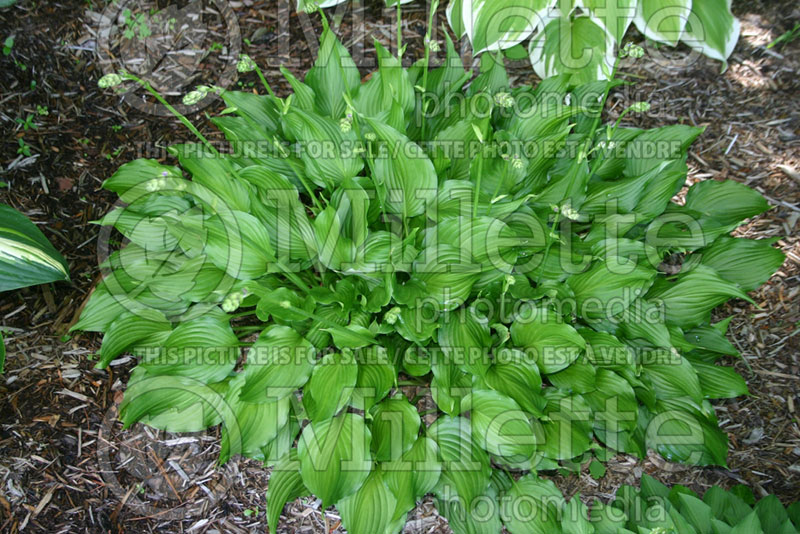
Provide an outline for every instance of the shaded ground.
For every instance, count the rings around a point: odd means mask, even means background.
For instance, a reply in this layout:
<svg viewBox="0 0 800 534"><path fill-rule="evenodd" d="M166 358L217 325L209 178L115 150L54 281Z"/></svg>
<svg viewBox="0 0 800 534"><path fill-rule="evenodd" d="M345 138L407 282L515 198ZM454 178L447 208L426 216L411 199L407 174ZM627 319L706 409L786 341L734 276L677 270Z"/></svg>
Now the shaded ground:
<svg viewBox="0 0 800 534"><path fill-rule="evenodd" d="M116 199L98 188L118 165L146 154L141 152L190 138L175 122L136 111L95 87L101 73L94 50L97 16L105 7L91 2L68 1L37 4L28 2L0 12L0 38L15 34L14 50L0 58L0 179L11 186L0 190L0 199L30 215L68 260L74 283L38 287L1 295L0 320L9 350L6 373L0 380L0 531L99 532L246 532L266 529L264 513L267 472L255 461L237 461L213 470L217 444L215 434L172 439L139 427L122 433L114 418L130 363L96 372L87 357L100 346L97 335L63 336L97 279L97 227L88 223L105 214ZM651 458L641 461L621 456L608 463L609 473L599 481L587 474L556 477L560 489L608 499L622 482L636 482L644 471L662 480L702 490L712 484L747 483L759 493L775 493L785 501L796 500L800 480L800 428L798 421L800 374L800 247L797 235L800 200L800 42L768 50L764 46L800 20L794 1L734 3L742 24L742 37L723 75L718 63L702 59L680 70L669 70L648 58L626 71L637 76L634 88L612 94L609 113L612 118L633 101L646 100L654 104L648 116L629 117L630 124L647 127L680 122L708 127L691 149L691 180L729 177L761 191L776 207L740 230L749 237L776 237L788 257L784 266L755 296L758 309L738 301L719 311L719 316L735 315L730 334L747 361L735 364L750 385L750 397L715 403L723 426L731 438L729 470L687 468ZM261 64L277 64L281 49L279 2L231 2L249 53ZM317 503L305 500L289 506L281 527L287 532L323 532L325 523ZM304 74L312 58L306 35L317 30L290 16L290 70ZM422 8L408 5L403 37L410 42L408 57L418 57L426 18ZM363 18L367 29L386 44L392 38L392 12L371 6ZM410 520L407 532L446 531L427 500ZM347 47L371 46L344 24L341 30ZM522 62L510 70L521 81L534 79L528 66ZM275 68L266 74L280 94L288 89ZM25 130L17 121L31 114L38 128ZM18 154L20 137L32 155ZM192 118L210 132L204 116ZM337 518L329 514L328 527L337 528ZM245 86L257 81L249 76L242 79Z"/></svg>

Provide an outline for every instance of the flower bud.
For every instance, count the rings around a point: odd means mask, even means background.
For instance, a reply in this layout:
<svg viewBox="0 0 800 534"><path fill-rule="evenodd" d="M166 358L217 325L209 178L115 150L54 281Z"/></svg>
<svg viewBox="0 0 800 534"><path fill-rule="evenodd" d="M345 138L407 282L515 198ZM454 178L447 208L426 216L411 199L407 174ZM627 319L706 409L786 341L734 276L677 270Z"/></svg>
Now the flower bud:
<svg viewBox="0 0 800 534"><path fill-rule="evenodd" d="M504 92L499 92L494 97L495 103L499 106L503 108L511 108L514 104L514 99L510 93Z"/></svg>
<svg viewBox="0 0 800 534"><path fill-rule="evenodd" d="M98 80L98 88L104 89L114 87L119 85L123 82L123 78L119 74L115 73L110 73L105 75Z"/></svg>
<svg viewBox="0 0 800 534"><path fill-rule="evenodd" d="M182 101L184 105L188 106L192 106L198 103L204 99L207 93L197 90L193 90L184 96Z"/></svg>
<svg viewBox="0 0 800 534"><path fill-rule="evenodd" d="M239 60L237 64L237 68L238 72L242 73L246 73L255 70L257 66L253 60L249 56L245 54L241 54Z"/></svg>

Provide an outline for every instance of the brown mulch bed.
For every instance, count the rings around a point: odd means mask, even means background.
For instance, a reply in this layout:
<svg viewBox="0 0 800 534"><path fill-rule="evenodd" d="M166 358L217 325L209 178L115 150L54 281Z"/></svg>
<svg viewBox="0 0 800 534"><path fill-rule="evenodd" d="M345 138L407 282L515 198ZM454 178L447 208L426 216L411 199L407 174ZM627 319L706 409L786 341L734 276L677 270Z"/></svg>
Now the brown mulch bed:
<svg viewBox="0 0 800 534"><path fill-rule="evenodd" d="M64 336L98 277L96 220L117 200L99 186L118 166L153 149L190 139L173 119L161 119L130 107L95 86L101 72L95 52L97 15L107 6L92 0L45 2L25 2L0 12L0 39L15 35L12 54L0 57L0 179L11 186L0 190L0 200L28 214L69 261L73 281L2 294L0 324L7 332L8 360L0 384L0 532L245 532L266 530L264 491L269 473L257 462L240 459L215 470L217 432L188 436L166 436L140 426L123 431L114 418L131 362L97 372L90 358L101 340L95 335ZM775 238L788 257L783 267L755 296L758 308L736 301L718 312L719 317L734 314L730 335L745 359L735 364L749 384L751 396L715 403L722 426L730 437L729 469L680 467L655 457L637 460L623 455L609 461L607 476L597 481L587 474L553 477L564 491L608 500L621 483L636 483L644 471L667 483L682 483L700 492L711 485L746 483L760 495L775 493L786 503L797 499L800 482L800 297L800 239L796 236L800 219L800 41L768 50L765 46L800 20L795 1L733 2L742 23L742 37L723 75L718 63L702 58L680 69L670 69L648 58L625 70L637 84L613 93L608 116L612 118L633 101L648 100L654 105L647 115L626 118L626 123L646 128L679 122L708 127L690 150L690 180L733 178L762 192L775 207L738 231L747 237ZM276 66L283 58L295 74L302 75L310 65L319 24L314 17L304 24L284 2L230 1L246 41L243 49L263 65ZM339 527L335 514L322 515L318 501L306 498L288 506L281 524L282 532L319 532ZM424 6L405 5L404 38L410 43L406 58L418 58L425 26ZM393 12L371 2L362 17L366 30L386 44L393 38ZM447 527L427 499L411 517L407 532L447 532ZM341 31L345 44L370 56L371 38L356 37L346 15ZM522 62L509 69L516 81L534 81L529 66ZM275 67L266 74L279 94L289 89ZM14 120L31 114L39 128L26 130ZM205 132L214 133L203 113L190 118ZM31 157L17 154L19 137L30 147ZM282 21L289 21L290 40L281 40ZM249 74L240 80L246 89L258 80ZM219 111L223 106L218 102L205 111Z"/></svg>

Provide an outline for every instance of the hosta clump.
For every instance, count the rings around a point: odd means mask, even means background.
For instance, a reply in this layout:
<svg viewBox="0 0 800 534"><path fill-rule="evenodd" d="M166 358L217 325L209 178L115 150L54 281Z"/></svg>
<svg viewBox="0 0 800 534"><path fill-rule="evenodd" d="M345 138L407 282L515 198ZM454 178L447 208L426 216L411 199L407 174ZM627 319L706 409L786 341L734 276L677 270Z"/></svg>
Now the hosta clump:
<svg viewBox="0 0 800 534"><path fill-rule="evenodd" d="M104 333L99 364L102 368L127 351L138 357L120 411L125 425L141 422L170 431L197 431L222 423L221 462L239 453L274 465L268 492L270 526L288 500L311 493L338 509L349 533L397 532L418 499L430 492L456 532L494 532L514 522L497 505L525 486L508 485L506 472L579 467L584 460L618 450L643 457L650 448L673 460L700 465L725 463L727 443L708 400L746 394L742 377L716 361L739 353L725 338L728 320L710 324L711 310L731 298L745 299L778 268L784 257L767 242L729 237L742 221L769 209L763 198L739 183L708 181L690 186L682 204L672 200L687 180L686 149L702 130L682 125L646 130L599 125L610 83L573 86L565 75L511 90L503 65L486 55L476 78L464 70L450 42L445 65L429 71L424 59L408 69L378 44L379 69L363 84L347 51L325 27L316 64L302 81L283 71L294 91L287 99L225 90L226 113L214 120L232 146L222 153L209 142L171 147L180 168L142 159L123 165L104 185L125 203L101 219L130 240L104 262L105 274L74 328Z"/></svg>
<svg viewBox="0 0 800 534"><path fill-rule="evenodd" d="M643 475L640 488L625 485L619 488L613 501L608 505L596 500L588 510L577 495L567 501L552 482L529 474L514 482L505 477L501 483L506 489L506 496L519 499L524 495L530 496L530 506L525 514L512 514L506 506L506 528L513 534L535 532L569 532L595 534L675 534L679 533L752 534L795 534L800 531L800 504L796 503L786 509L775 496L765 497L756 503L752 491L745 486L735 486L729 492L715 485L707 490L701 498L687 487L679 485L669 488L648 475Z"/></svg>

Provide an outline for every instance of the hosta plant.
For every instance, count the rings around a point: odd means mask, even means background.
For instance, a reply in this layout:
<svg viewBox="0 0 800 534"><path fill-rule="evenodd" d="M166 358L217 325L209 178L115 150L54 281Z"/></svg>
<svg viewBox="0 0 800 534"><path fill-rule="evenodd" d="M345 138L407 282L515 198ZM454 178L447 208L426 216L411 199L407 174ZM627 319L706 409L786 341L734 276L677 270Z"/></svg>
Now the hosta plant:
<svg viewBox="0 0 800 534"><path fill-rule="evenodd" d="M450 42L446 64L431 70L425 58L407 69L377 42L378 70L364 82L346 50L325 23L318 59L303 81L283 70L294 92L286 97L204 88L187 95L189 103L217 90L228 107L213 121L230 144L222 151L180 115L201 142L171 147L179 167L143 159L124 164L103 186L119 195L122 203L98 223L117 229L128 241L102 264L105 272L74 329L103 332L99 368L128 352L137 356L119 413L126 426L139 422L174 432L197 431L222 424L221 462L238 453L273 465L267 496L269 525L274 528L285 502L310 493L337 509L349 533L397 533L417 501L430 492L456 532L495 532L513 522L498 505L521 486L507 484L507 474L566 468L619 451L643 457L652 448L674 462L725 465L727 444L709 400L746 394L744 380L731 368L717 363L739 353L725 337L729 320L710 322L712 310L731 298L745 299L779 267L784 257L769 242L730 237L741 222L770 208L759 194L731 180L694 183L680 202L673 199L687 179L687 148L703 130L682 125L643 130L602 123L601 112L613 81L575 85L567 75L511 90L502 63L486 62L473 80L461 65ZM126 73L103 77L103 87L131 81L148 85ZM241 70L257 69L249 58L241 59Z"/></svg>
<svg viewBox="0 0 800 534"><path fill-rule="evenodd" d="M447 9L448 21L456 35L468 37L476 53L509 49L529 39L527 52L536 73L543 78L557 74L572 73L576 82L608 78L615 60L617 49L632 22L646 38L658 43L674 46L681 42L704 55L722 62L724 68L739 38L740 22L731 14L731 0L451 0Z"/></svg>
<svg viewBox="0 0 800 534"><path fill-rule="evenodd" d="M729 491L713 485L701 498L685 486L677 485L669 488L648 475L643 475L640 488L625 485L619 488L613 501L607 505L597 500L589 507L583 505L578 494L567 501L552 482L529 474L516 481L504 476L498 481L507 500L505 510L507 530L512 534L533 533L632 534L795 534L800 532L800 504L796 503L786 509L775 496L768 496L756 502L752 492L745 486L736 486ZM515 515L511 513L512 505L527 496L529 506Z"/></svg>
<svg viewBox="0 0 800 534"><path fill-rule="evenodd" d="M451 30L459 37L468 37L475 54L502 51L517 59L528 57L537 75L542 78L569 73L573 75L573 84L609 78L615 61L618 47L632 24L648 39L657 43L672 46L684 43L696 52L721 62L724 70L740 35L740 24L731 11L731 0L449 0L446 13ZM328 8L344 3L349 0L327 0L316 3L306 0L298 0L297 10L312 10L318 7ZM387 7L397 2L386 0Z"/></svg>

